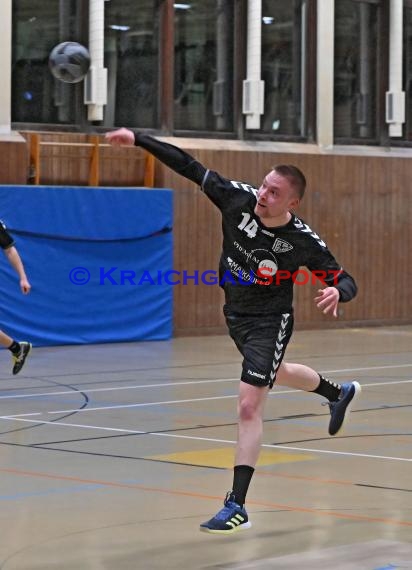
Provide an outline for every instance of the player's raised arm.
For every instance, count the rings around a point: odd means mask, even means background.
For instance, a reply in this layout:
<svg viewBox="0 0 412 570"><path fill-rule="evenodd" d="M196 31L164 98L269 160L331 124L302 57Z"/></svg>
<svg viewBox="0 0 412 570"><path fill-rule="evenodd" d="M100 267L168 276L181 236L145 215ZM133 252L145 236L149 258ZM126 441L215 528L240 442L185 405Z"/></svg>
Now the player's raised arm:
<svg viewBox="0 0 412 570"><path fill-rule="evenodd" d="M161 162L179 174L185 177L199 185L201 185L207 171L208 170L192 156L176 146L160 141L153 137L126 128L122 128L106 134L106 140L114 146L128 146L132 145L139 146L143 148L155 156Z"/></svg>

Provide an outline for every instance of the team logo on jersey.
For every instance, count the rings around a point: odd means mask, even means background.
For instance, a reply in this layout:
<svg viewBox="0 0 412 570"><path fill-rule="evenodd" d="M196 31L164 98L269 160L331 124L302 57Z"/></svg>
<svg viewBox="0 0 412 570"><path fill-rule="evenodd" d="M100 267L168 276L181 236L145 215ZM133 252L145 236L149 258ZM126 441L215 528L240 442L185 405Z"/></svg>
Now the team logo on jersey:
<svg viewBox="0 0 412 570"><path fill-rule="evenodd" d="M278 269L278 265L277 264L274 260L268 259L263 259L263 260L259 262L257 274L261 277L271 277L275 275Z"/></svg>
<svg viewBox="0 0 412 570"><path fill-rule="evenodd" d="M260 249L248 250L237 242L234 242L234 246L242 255L246 262L246 268L241 265L228 256L227 259L231 273L237 276L244 281L251 283L258 283L264 285L270 285L273 280L273 276L278 272L278 264L276 258L272 252L265 249Z"/></svg>
<svg viewBox="0 0 412 570"><path fill-rule="evenodd" d="M276 239L272 247L273 251L276 253L284 253L293 249L292 245L286 241L280 238L276 238Z"/></svg>

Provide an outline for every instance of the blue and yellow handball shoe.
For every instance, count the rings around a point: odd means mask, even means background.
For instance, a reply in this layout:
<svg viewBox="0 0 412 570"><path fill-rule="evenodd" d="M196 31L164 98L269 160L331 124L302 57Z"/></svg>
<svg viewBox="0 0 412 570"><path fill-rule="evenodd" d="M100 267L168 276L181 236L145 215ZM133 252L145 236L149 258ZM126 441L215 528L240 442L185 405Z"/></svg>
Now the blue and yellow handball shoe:
<svg viewBox="0 0 412 570"><path fill-rule="evenodd" d="M248 518L246 510L234 501L234 493L228 492L224 502L224 506L214 517L200 525L200 530L204 532L219 534L231 534L240 530L251 528L251 523Z"/></svg>

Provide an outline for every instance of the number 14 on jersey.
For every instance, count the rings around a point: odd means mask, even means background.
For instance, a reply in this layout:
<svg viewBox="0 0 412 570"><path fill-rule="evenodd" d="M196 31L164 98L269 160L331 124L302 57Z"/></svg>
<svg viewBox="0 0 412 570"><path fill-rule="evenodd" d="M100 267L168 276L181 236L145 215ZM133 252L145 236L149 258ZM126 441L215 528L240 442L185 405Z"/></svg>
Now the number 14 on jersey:
<svg viewBox="0 0 412 570"><path fill-rule="evenodd" d="M243 212L242 214L243 218L241 222L238 226L239 229L245 231L248 237L253 239L256 235L258 229L258 225L256 221L253 219L249 222L251 216L249 213L245 213Z"/></svg>

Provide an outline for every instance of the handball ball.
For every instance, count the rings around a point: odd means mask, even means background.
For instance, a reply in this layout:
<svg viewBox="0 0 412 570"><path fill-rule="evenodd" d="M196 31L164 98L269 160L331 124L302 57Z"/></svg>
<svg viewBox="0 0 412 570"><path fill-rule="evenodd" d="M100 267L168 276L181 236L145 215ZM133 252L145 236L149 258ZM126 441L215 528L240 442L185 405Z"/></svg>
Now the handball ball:
<svg viewBox="0 0 412 570"><path fill-rule="evenodd" d="M88 49L82 45L76 42L63 42L54 47L49 56L49 68L54 77L59 80L66 83L77 83L84 79L90 67L90 55Z"/></svg>

